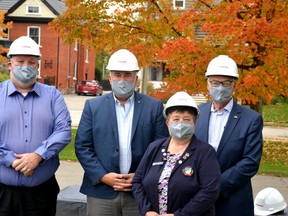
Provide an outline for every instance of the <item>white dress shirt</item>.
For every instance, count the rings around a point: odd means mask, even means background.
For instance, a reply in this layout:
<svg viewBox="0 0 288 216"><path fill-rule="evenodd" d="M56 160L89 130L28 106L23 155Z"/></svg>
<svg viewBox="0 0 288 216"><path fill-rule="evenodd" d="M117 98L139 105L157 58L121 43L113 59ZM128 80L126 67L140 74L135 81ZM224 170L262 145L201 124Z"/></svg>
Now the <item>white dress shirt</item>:
<svg viewBox="0 0 288 216"><path fill-rule="evenodd" d="M209 136L208 141L211 146L214 147L215 151L217 151L223 133L230 114L233 106L233 100L231 99L230 101L221 111L215 110L212 103L211 109L211 113L209 123Z"/></svg>
<svg viewBox="0 0 288 216"><path fill-rule="evenodd" d="M125 174L129 173L130 168L132 160L131 143L132 124L134 109L134 92L133 94L125 103L125 107L123 107L118 99L114 95L117 120L118 132L119 142L119 146L120 158L119 162L120 168L120 173Z"/></svg>

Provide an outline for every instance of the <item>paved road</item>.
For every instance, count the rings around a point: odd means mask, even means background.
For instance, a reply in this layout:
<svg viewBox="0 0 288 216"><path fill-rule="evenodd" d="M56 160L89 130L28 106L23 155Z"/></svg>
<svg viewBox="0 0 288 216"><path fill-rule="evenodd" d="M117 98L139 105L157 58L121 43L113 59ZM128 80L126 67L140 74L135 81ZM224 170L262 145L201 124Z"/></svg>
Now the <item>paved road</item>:
<svg viewBox="0 0 288 216"><path fill-rule="evenodd" d="M82 180L83 174L83 170L81 166L78 162L61 161L61 165L56 173L56 176L59 183L61 189L62 189L68 186L75 185L80 185ZM258 175L254 177L253 176L252 181L254 193L254 197L261 190L266 187L274 187L278 189L282 193L285 199L288 204L288 178L277 177L261 175ZM93 98L94 96L65 95L64 98L70 111L72 119L72 125L76 127L80 120L85 101L90 98ZM288 128L282 128L264 127L263 134L264 138L288 139Z"/></svg>
<svg viewBox="0 0 288 216"><path fill-rule="evenodd" d="M64 98L66 102L72 118L72 125L73 127L77 127L79 123L81 117L84 104L87 99L93 98L96 96L87 96L69 95L64 95ZM268 127L264 127L263 132L263 137L266 138L288 139L288 128L282 128ZM106 95L107 92L102 93Z"/></svg>

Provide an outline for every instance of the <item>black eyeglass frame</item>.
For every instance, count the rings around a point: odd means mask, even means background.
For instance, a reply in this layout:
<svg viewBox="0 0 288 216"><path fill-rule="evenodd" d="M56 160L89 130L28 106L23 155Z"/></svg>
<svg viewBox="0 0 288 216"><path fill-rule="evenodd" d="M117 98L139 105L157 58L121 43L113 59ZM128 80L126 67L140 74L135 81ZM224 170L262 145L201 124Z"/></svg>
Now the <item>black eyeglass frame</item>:
<svg viewBox="0 0 288 216"><path fill-rule="evenodd" d="M235 80L228 80L220 82L220 81L213 80L209 80L210 85L213 87L219 87L220 85L220 84L224 87L231 87L233 82L234 84L235 82Z"/></svg>

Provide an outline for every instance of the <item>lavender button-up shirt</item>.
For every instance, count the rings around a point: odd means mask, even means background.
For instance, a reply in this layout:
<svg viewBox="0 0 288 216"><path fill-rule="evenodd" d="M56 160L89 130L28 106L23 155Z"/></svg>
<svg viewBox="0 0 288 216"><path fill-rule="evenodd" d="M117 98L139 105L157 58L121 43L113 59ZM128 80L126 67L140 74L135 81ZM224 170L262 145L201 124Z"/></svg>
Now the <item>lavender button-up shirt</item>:
<svg viewBox="0 0 288 216"><path fill-rule="evenodd" d="M0 83L0 183L8 185L30 187L36 186L44 182L53 176L59 165L58 153L71 141L71 118L63 97L59 91L54 87L46 85L36 82L32 90L25 96L18 92L11 80ZM15 171L11 166L12 162L16 159L13 154L31 153L32 151L38 154L44 159L34 171L32 176L25 176L20 172Z"/></svg>

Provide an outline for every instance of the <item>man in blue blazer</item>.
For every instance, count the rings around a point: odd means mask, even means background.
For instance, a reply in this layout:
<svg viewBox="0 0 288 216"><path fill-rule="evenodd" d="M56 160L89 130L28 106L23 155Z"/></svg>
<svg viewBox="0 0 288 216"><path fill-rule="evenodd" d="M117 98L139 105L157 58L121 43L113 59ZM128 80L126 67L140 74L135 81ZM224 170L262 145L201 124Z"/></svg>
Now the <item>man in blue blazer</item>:
<svg viewBox="0 0 288 216"><path fill-rule="evenodd" d="M211 60L209 64L205 75L207 78L207 87L213 101L199 106L201 115L197 121L195 133L199 139L213 146L217 152L217 156L221 171L221 190L220 195L215 204L216 210L216 216L226 216L230 215L237 216L254 216L253 198L251 182L251 178L257 173L260 163L262 153L263 141L262 137L263 121L261 115L251 109L239 105L231 98L235 88L235 83L239 76L237 66L234 60L225 55L221 55Z"/></svg>
<svg viewBox="0 0 288 216"><path fill-rule="evenodd" d="M117 215L130 216L140 215L135 201L132 196L132 180L135 171L149 143L157 139L169 136L163 115L163 105L160 101L134 91L137 82L138 62L134 54L125 49L121 49L116 52L110 57L107 68L110 72L110 82L112 89L112 93L86 101L76 136L75 146L76 154L85 172L82 185L80 191L87 195L87 215L109 215L113 216Z"/></svg>

